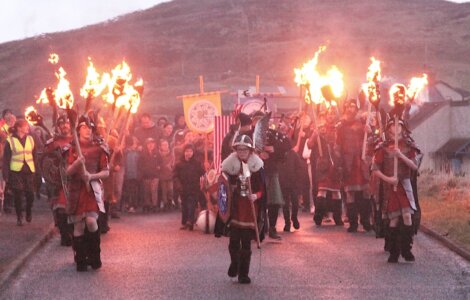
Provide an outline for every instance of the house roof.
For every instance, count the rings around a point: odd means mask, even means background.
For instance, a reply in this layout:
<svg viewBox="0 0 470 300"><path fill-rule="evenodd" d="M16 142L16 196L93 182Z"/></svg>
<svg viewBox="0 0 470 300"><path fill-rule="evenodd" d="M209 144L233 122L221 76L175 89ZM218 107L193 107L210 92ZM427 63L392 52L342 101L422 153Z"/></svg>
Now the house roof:
<svg viewBox="0 0 470 300"><path fill-rule="evenodd" d="M470 155L470 138L452 138L447 141L442 147L435 151L439 153L447 154L448 156L465 155Z"/></svg>

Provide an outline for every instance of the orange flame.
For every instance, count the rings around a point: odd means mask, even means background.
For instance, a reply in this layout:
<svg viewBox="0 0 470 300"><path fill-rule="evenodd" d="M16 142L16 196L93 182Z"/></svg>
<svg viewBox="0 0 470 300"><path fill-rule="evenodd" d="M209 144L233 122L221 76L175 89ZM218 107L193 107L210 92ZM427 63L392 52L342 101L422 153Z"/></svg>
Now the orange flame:
<svg viewBox="0 0 470 300"><path fill-rule="evenodd" d="M410 84L408 86L407 92L407 96L410 102L413 102L428 83L427 74L423 74L423 76L421 77L414 77L410 80ZM415 103L419 105L422 103L418 102L420 103Z"/></svg>
<svg viewBox="0 0 470 300"><path fill-rule="evenodd" d="M389 102L390 106L394 107L396 102L401 103L399 104L404 104L406 100L405 100L407 92L406 91L406 87L402 84L397 83L393 85L392 85L389 91Z"/></svg>
<svg viewBox="0 0 470 300"><path fill-rule="evenodd" d="M37 121L35 116L37 116L37 112L35 108L32 106L28 106L30 107L27 107L24 114L25 115L25 119L29 122L28 123L34 126L37 124Z"/></svg>
<svg viewBox="0 0 470 300"><path fill-rule="evenodd" d="M49 60L48 58L49 63L53 64L57 64L59 61L59 57L56 53L53 53L49 54Z"/></svg>
<svg viewBox="0 0 470 300"><path fill-rule="evenodd" d="M100 95L107 85L106 81L109 77L109 73L106 77L106 73L102 75L102 79L100 82L100 74L96 70L90 58L89 59L89 64L87 68L87 76L84 85L80 91L80 95L85 98L91 97L95 97Z"/></svg>
<svg viewBox="0 0 470 300"><path fill-rule="evenodd" d="M294 68L295 77L294 80L297 85L309 85L309 93L311 93L310 97L306 97L305 101L309 104L311 99L315 104L319 104L325 101L321 90L323 86L328 85L330 86L334 96L339 97L343 92L344 88L343 75L336 66L332 66L327 72L326 75L321 75L317 69L319 54L326 50L326 46L320 46L311 60L306 63L300 69Z"/></svg>
<svg viewBox="0 0 470 300"><path fill-rule="evenodd" d="M69 80L65 79L65 75L67 74L62 67L60 67L58 72L54 73L59 81L56 89L55 90L55 100L58 107L63 109L68 108L72 108L74 103L74 98L72 93L70 89L70 85Z"/></svg>
<svg viewBox="0 0 470 300"><path fill-rule="evenodd" d="M365 94L369 96L369 101L374 103L378 101L378 94L376 88L375 82L380 82L381 80L381 65L380 67L381 62L373 57L371 57L371 64L369 65L367 75L366 74L367 84L362 84L362 88Z"/></svg>
<svg viewBox="0 0 470 300"><path fill-rule="evenodd" d="M112 75L108 81L108 94L103 96L103 97L107 103L112 104L116 103L117 107L117 99L123 94L125 87L132 78L132 74L130 68L125 61L115 67L112 71Z"/></svg>

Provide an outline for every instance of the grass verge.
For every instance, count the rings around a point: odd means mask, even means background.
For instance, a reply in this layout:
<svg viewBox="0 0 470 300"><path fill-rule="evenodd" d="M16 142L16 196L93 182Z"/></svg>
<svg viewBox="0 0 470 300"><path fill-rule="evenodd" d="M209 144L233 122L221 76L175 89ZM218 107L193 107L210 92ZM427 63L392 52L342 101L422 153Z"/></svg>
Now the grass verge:
<svg viewBox="0 0 470 300"><path fill-rule="evenodd" d="M470 251L470 178L462 177L455 177L451 175L439 175L424 172L420 175L418 183L419 200L422 212L422 222L437 232L453 241L460 243L464 248Z"/></svg>

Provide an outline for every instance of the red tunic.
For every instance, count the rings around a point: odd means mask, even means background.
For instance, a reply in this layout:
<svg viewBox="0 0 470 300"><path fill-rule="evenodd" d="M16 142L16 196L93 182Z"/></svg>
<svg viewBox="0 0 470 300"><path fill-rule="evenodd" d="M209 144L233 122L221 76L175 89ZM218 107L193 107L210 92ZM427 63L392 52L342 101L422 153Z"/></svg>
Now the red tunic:
<svg viewBox="0 0 470 300"><path fill-rule="evenodd" d="M362 154L362 147L364 132L364 125L358 118L353 120L343 120L338 127L336 143L341 157L344 175L343 184L345 191L360 191L368 189L368 177L369 171L368 167L361 158Z"/></svg>
<svg viewBox="0 0 470 300"><path fill-rule="evenodd" d="M409 213L413 213L413 210L409 201L414 201L413 199L409 199L404 187L402 183L407 180L410 180L411 170L402 160L398 159L398 176L399 182L397 186L397 191L394 192L393 185L384 182L384 208L389 217L392 218L399 216L406 212ZM385 145L377 150L374 156L372 170L381 170L384 175L389 176L393 176L394 170L393 165L394 158L390 152L394 147L394 143L390 143ZM404 140L400 140L398 146L405 156L414 161L418 152L413 148L406 144Z"/></svg>
<svg viewBox="0 0 470 300"><path fill-rule="evenodd" d="M231 176L231 183L235 183L233 182L236 181L237 186L233 194L232 207L231 222L231 226L248 229L255 229L255 224L253 216L251 205L251 200L246 197L242 197L240 194L240 179L236 176ZM254 203L255 210L256 216L259 216L259 203L263 195L263 190L264 190L260 171L251 174L250 179L253 193L257 194L257 199Z"/></svg>
<svg viewBox="0 0 470 300"><path fill-rule="evenodd" d="M91 212L99 213L99 209L95 195L92 188L87 189L86 184L81 180L80 173L75 173L71 179L71 184L68 211L69 215L79 216ZM108 160L107 153L102 149L100 145L93 143L88 144L81 144L81 149L85 159L86 170L92 174L108 169ZM69 165L73 163L77 158L77 154L75 150L69 151L68 160Z"/></svg>

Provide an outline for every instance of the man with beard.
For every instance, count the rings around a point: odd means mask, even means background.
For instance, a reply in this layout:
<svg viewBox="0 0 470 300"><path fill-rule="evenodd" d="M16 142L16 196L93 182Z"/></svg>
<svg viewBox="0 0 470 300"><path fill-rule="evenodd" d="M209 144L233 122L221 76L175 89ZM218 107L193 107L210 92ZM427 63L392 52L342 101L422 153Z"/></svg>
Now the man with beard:
<svg viewBox="0 0 470 300"><path fill-rule="evenodd" d="M46 180L46 186L49 200L51 205L56 226L58 227L61 237L61 246L71 246L72 244L73 225L68 224L66 210L66 199L63 186ZM54 153L63 160L62 153L65 147L69 147L73 138L71 132L70 123L66 116L62 116L57 119L57 126L58 132L54 137L46 142L45 151L47 153ZM61 165L59 168L63 167L61 161Z"/></svg>
<svg viewBox="0 0 470 300"><path fill-rule="evenodd" d="M370 216L370 200L367 196L369 171L368 166L362 159L362 147L365 125L358 116L358 107L356 99L351 99L345 103L345 111L343 120L338 124L336 142L337 150L342 161L343 179L343 187L346 194L346 204L347 214L350 225L347 232L357 232L358 226L358 213L360 216L360 222L366 231L371 231Z"/></svg>

